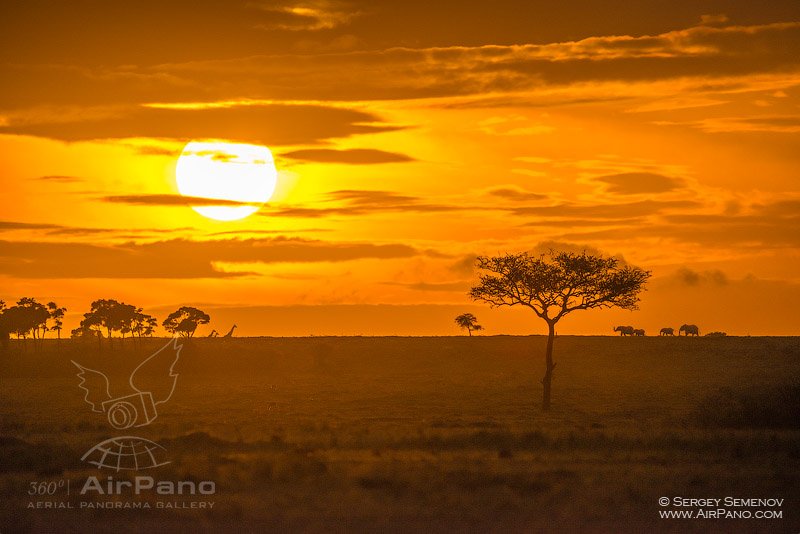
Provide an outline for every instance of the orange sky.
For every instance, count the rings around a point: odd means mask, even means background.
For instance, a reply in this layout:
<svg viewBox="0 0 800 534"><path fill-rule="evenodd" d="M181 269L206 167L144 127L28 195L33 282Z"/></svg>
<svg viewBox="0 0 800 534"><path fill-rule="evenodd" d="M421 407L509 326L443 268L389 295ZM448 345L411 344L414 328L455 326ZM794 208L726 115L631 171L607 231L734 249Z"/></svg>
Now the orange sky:
<svg viewBox="0 0 800 534"><path fill-rule="evenodd" d="M585 1L533 6L531 2L322 2L139 2L134 5L94 1L68 3L30 2L0 7L0 181L0 298L10 303L26 295L68 306L67 331L95 298L114 298L144 307L161 318L179 305L200 305L213 316L208 329L225 330L235 321L243 335L372 334L456 334L452 318L462 310L474 312L490 334L543 332L532 313L492 310L468 301L474 256L555 247L615 254L654 273L638 312L603 311L569 315L559 326L559 333L610 333L613 324L634 324L650 331L687 322L733 334L800 334L800 181L800 5L795 2L658 2ZM193 211L176 191L175 161L187 141L211 139L268 146L275 158L279 178L273 199L250 218L229 222L211 220Z"/></svg>

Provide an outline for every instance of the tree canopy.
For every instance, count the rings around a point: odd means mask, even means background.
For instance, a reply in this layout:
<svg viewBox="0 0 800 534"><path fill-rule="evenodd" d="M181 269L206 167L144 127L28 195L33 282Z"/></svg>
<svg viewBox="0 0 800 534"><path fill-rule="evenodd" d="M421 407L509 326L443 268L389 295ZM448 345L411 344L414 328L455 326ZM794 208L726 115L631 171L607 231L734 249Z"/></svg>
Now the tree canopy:
<svg viewBox="0 0 800 534"><path fill-rule="evenodd" d="M3 310L3 316L6 330L10 333L22 338L26 338L29 334L34 338L39 338L48 330L47 322L50 317L50 313L46 306L29 297L23 297L15 305Z"/></svg>
<svg viewBox="0 0 800 534"><path fill-rule="evenodd" d="M483 329L481 325L477 323L477 319L475 315L471 313L466 313L460 315L455 318L455 323L461 328L467 330L470 336L472 335L472 331L479 331Z"/></svg>
<svg viewBox="0 0 800 534"><path fill-rule="evenodd" d="M567 314L577 310L617 307L632 310L637 308L638 296L651 274L637 267L622 265L617 258L595 256L584 253L553 252L537 257L527 253L509 254L497 257L478 257L476 266L486 272L479 275L479 284L471 289L469 294L472 299L482 301L494 306L523 306L532 309L536 315L548 322L556 322Z"/></svg>
<svg viewBox="0 0 800 534"><path fill-rule="evenodd" d="M56 331L59 340L61 336L61 331L63 328L63 320L65 313L68 310L64 307L60 307L54 302L52 301L47 304L48 314L49 312L49 318L53 321L53 325L50 329Z"/></svg>
<svg viewBox="0 0 800 534"><path fill-rule="evenodd" d="M91 303L91 311L84 315L86 324L90 328L97 328L101 327L106 329L108 337L111 338L114 331L118 331L122 334L129 332L135 316L136 310L135 306L123 303L113 299L100 299Z"/></svg>
<svg viewBox="0 0 800 534"><path fill-rule="evenodd" d="M169 332L191 338L200 324L206 324L210 322L210 316L197 308L184 306L172 313L163 321L162 326Z"/></svg>

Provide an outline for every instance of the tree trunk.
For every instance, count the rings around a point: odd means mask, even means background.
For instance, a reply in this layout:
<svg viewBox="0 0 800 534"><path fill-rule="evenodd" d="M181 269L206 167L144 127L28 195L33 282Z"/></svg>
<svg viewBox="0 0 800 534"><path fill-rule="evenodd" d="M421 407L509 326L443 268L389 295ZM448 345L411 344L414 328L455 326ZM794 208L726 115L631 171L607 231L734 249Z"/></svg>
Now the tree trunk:
<svg viewBox="0 0 800 534"><path fill-rule="evenodd" d="M545 412L550 409L551 401L551 393L552 377L555 366L552 358L555 333L555 322L548 322L548 337L545 357L546 361L546 368L544 376L542 380L543 388L542 408Z"/></svg>
<svg viewBox="0 0 800 534"><path fill-rule="evenodd" d="M472 329L470 328L468 328L469 337L472 337Z"/></svg>

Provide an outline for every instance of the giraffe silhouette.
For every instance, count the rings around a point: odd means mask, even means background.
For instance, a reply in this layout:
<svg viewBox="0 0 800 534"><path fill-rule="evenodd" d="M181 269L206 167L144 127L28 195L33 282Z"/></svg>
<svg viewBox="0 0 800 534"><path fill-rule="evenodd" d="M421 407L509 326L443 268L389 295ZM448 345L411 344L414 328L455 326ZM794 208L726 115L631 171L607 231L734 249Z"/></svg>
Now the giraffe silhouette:
<svg viewBox="0 0 800 534"><path fill-rule="evenodd" d="M235 323L228 332L223 336L221 337L226 338L231 338L233 337L233 333L237 326Z"/></svg>
<svg viewBox="0 0 800 534"><path fill-rule="evenodd" d="M212 331L207 337L211 338L216 337L218 337L219 334L218 333L216 330L212 330Z"/></svg>

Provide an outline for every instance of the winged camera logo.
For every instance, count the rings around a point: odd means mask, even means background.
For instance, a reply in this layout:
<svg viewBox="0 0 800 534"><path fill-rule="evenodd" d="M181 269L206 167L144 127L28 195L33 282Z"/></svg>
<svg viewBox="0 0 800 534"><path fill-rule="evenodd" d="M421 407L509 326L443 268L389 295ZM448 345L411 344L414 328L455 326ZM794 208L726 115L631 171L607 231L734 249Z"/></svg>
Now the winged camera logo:
<svg viewBox="0 0 800 534"><path fill-rule="evenodd" d="M114 429L122 430L147 426L158 417L157 407L171 399L177 383L178 374L173 372L183 346L174 338L165 345L140 363L129 376L126 394L115 398L111 393L111 384L107 375L100 371L88 368L74 361L71 362L78 368L79 388L85 392L84 399L91 407L93 412L104 413L109 423ZM105 440L88 450L81 459L99 468L112 469L116 471L149 469L170 463L163 459L164 448L155 442L136 436L126 435Z"/></svg>

